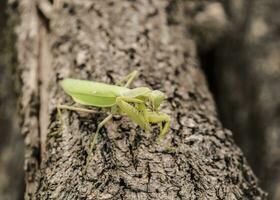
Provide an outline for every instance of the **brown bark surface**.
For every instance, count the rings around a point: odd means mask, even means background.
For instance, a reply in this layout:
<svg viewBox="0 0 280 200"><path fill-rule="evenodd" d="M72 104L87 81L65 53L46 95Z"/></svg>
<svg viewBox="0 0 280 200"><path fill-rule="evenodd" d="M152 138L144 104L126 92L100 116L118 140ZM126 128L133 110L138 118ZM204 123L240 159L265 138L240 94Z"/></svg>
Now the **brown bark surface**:
<svg viewBox="0 0 280 200"><path fill-rule="evenodd" d="M257 180L239 149L233 141L231 132L223 128L217 117L214 104L196 57L196 46L188 27L188 15L185 15L186 7L190 13L194 3L179 1L159 1L155 0L127 1L74 1L70 3L65 1L41 1L37 4L28 0L20 0L19 9L22 21L18 29L18 58L22 68L21 78L23 85L22 107L21 112L24 120L22 129L25 136L27 185L26 199L265 199L265 193L257 186ZM101 136L86 173L81 173L85 166L91 136L96 131L96 125L105 117L104 113L85 115L67 111L63 112L64 130L59 132L59 122L56 118L56 103L72 104L72 100L62 91L58 84L59 79L68 77L99 81L113 84L123 76L136 68L142 75L133 83L133 87L146 86L166 92L168 98L162 109L172 117L172 127L166 138L160 142L156 141L158 130L155 126L150 135L144 132L126 117L115 117L101 132Z"/></svg>

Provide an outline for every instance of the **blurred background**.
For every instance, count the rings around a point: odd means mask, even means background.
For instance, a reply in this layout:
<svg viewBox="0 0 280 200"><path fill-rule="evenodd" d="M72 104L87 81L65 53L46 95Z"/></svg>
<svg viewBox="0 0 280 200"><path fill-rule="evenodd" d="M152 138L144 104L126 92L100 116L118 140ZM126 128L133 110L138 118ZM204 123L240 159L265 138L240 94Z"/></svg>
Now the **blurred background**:
<svg viewBox="0 0 280 200"><path fill-rule="evenodd" d="M191 28L197 42L199 59L208 81L210 89L215 99L220 119L225 127L233 131L233 135L237 144L242 150L250 165L260 181L260 185L269 193L269 199L280 200L280 64L280 0L225 0L208 2L204 1L198 1L192 4L192 9L196 10L196 14L192 18ZM24 187L24 175L23 171L24 151L23 138L20 133L19 127L20 121L18 116L19 80L17 75L20 70L17 66L16 59L16 36L13 28L17 22L15 11L17 4L8 5L6 0L2 0L0 4L0 135L0 199L8 200L23 199ZM200 17L206 13L206 17Z"/></svg>
<svg viewBox="0 0 280 200"><path fill-rule="evenodd" d="M24 189L24 175L23 171L24 153L23 137L21 135L19 129L19 119L17 110L18 106L19 88L19 84L17 76L16 51L15 41L16 37L13 27L16 22L12 15L8 15L9 10L8 9L7 1L5 0L0 2L0 200L18 200L23 199Z"/></svg>
<svg viewBox="0 0 280 200"><path fill-rule="evenodd" d="M202 35L198 40L200 60L208 80L209 86L215 100L221 122L224 126L232 131L236 142L243 152L254 172L257 176L263 189L267 191L270 199L280 200L280 11L280 0L264 0L230 1L222 1L226 14L227 24L221 37L212 44L205 47L205 41L207 41L207 36Z"/></svg>

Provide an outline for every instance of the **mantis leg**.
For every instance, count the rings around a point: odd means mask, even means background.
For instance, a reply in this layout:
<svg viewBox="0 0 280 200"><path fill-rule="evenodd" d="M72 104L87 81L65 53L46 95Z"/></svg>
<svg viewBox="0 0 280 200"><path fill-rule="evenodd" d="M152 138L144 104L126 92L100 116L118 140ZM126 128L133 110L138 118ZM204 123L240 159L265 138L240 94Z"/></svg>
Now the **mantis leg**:
<svg viewBox="0 0 280 200"><path fill-rule="evenodd" d="M143 114L144 119L147 123L148 121L148 111L145 105L146 104L137 104L136 106L138 107L136 109Z"/></svg>
<svg viewBox="0 0 280 200"><path fill-rule="evenodd" d="M119 81L118 80L117 85L121 85L126 81L127 81L125 85L123 86L125 87L129 87L131 83L136 77L138 74L138 70L137 72L136 70L132 72L124 77Z"/></svg>
<svg viewBox="0 0 280 200"><path fill-rule="evenodd" d="M58 116L59 116L59 120L61 123L61 127L65 126L64 125L64 123L62 119L62 114L61 110L70 110L78 112L92 113L96 113L96 111L94 110L87 109L79 107L64 105L59 104L56 108L57 108Z"/></svg>
<svg viewBox="0 0 280 200"><path fill-rule="evenodd" d="M109 115L99 123L95 134L91 142L90 147L90 152L92 152L97 142L99 134L100 129L109 121L112 119L113 115L111 114Z"/></svg>
<svg viewBox="0 0 280 200"><path fill-rule="evenodd" d="M146 121L144 116L142 112L141 112L131 105L128 103L140 103L144 105L142 101L138 99L134 98L124 97L119 97L116 99L116 103L122 112L126 114L137 124L143 129L146 130L150 130L150 127L148 121Z"/></svg>
<svg viewBox="0 0 280 200"><path fill-rule="evenodd" d="M149 123L161 123L161 127L162 127L162 121L163 122L165 122L164 126L163 127L163 128L161 128L161 131L159 137L160 139L164 138L164 137L168 131L170 127L170 121L171 121L170 117L166 114L159 113L155 112L150 112L146 115L148 115L148 119Z"/></svg>
<svg viewBox="0 0 280 200"><path fill-rule="evenodd" d="M85 170L87 169L89 162L92 157L91 158L92 154L90 153L92 153L98 140L99 132L102 127L109 121L112 119L113 115L111 114L109 115L99 123L97 129L93 138L91 142L90 147L88 154L88 156L86 160L86 165Z"/></svg>
<svg viewBox="0 0 280 200"><path fill-rule="evenodd" d="M92 113L96 113L96 111L94 110L87 109L79 107L64 105L59 105L61 104L57 105L57 109L59 113L60 114L61 114L61 110L63 109L75 111L80 112Z"/></svg>

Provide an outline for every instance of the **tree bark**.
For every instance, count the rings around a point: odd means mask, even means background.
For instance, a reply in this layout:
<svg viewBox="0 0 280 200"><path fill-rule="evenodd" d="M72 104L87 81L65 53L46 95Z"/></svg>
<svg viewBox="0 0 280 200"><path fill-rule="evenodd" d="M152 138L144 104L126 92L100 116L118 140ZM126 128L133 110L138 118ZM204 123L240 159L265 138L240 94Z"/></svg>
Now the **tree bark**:
<svg viewBox="0 0 280 200"><path fill-rule="evenodd" d="M25 198L30 199L265 199L266 194L258 186L257 180L239 149L233 141L231 132L223 128L217 117L214 104L198 62L196 54L196 46L188 27L189 17L184 11L197 12L192 6L196 3L185 1L124 1L77 1L73 2L59 1L41 1L37 4L28 0L21 0L19 7L22 22L18 28L18 58L22 68L21 80L23 84L22 89L21 111L23 119L22 129L25 136L27 187ZM126 117L115 117L101 132L101 136L85 174L83 172L91 137L96 129L96 125L106 116L102 114L85 115L67 111L63 112L64 129L59 131L60 124L56 117L56 104L61 103L71 104L72 100L63 92L58 83L63 78L68 77L98 81L112 84L136 68L142 75L134 82L133 87L146 86L164 91L168 97L162 110L172 117L171 129L163 141L157 143L158 130L155 126L150 134L144 132Z"/></svg>

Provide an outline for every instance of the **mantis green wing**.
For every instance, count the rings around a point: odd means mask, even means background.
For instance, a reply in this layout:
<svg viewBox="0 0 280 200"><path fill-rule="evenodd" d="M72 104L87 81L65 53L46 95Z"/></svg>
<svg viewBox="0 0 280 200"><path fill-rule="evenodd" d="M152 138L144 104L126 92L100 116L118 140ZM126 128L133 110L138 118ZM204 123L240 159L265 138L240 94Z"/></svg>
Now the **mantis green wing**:
<svg viewBox="0 0 280 200"><path fill-rule="evenodd" d="M124 93L129 91L130 89L123 87L112 85L96 82L83 80L73 79L65 79L59 83L61 84L61 85L65 92L72 97L74 101L83 105L86 105L100 107L110 107L116 104L116 97L117 97Z"/></svg>

